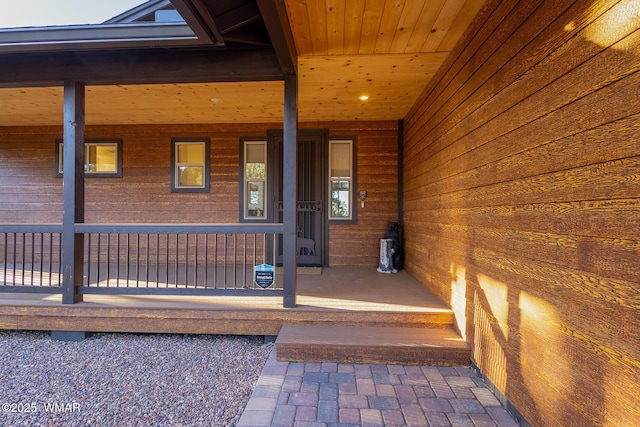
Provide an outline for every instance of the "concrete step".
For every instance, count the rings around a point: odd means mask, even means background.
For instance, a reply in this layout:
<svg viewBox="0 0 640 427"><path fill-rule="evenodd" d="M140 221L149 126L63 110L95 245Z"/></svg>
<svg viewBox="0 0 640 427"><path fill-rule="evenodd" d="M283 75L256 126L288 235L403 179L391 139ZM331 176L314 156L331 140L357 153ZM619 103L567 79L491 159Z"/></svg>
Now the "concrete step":
<svg viewBox="0 0 640 427"><path fill-rule="evenodd" d="M419 328L325 325L303 324L284 324L276 340L276 356L279 361L313 362L365 363L449 366L453 365L466 366L470 365L471 350L467 343L451 328Z"/></svg>

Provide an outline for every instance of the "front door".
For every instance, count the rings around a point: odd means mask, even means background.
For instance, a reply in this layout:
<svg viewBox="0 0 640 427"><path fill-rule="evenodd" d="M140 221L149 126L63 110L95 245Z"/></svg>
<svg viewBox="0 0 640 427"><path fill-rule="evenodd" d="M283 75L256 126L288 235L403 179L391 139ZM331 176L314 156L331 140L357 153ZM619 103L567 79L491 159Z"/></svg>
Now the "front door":
<svg viewBox="0 0 640 427"><path fill-rule="evenodd" d="M325 146L328 132L324 130L299 130L298 135L297 160L297 208L298 238L297 257L299 266L322 266L325 262L326 229L324 173L325 169ZM282 148L283 141L282 132L273 132L272 134L275 150L275 161L274 212L278 213L277 220L283 222L283 213ZM281 245L279 245L279 260L282 255Z"/></svg>

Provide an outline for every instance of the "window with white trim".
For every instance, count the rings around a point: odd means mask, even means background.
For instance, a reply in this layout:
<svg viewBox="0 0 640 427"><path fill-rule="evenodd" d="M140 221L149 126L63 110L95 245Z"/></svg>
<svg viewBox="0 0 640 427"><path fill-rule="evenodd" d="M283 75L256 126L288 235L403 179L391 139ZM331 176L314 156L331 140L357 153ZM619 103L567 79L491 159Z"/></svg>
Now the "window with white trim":
<svg viewBox="0 0 640 427"><path fill-rule="evenodd" d="M266 141L244 141L243 157L244 161L243 167L244 195L243 199L244 211L243 215L245 220L252 220L267 219L267 213L266 195L267 187L267 145Z"/></svg>
<svg viewBox="0 0 640 427"><path fill-rule="evenodd" d="M173 138L172 143L172 192L209 192L209 166L210 162L209 149L210 142L208 138L202 139L183 139Z"/></svg>
<svg viewBox="0 0 640 427"><path fill-rule="evenodd" d="M353 155L354 141L350 139L329 140L329 205L328 209L329 215L329 220L354 220L354 168Z"/></svg>

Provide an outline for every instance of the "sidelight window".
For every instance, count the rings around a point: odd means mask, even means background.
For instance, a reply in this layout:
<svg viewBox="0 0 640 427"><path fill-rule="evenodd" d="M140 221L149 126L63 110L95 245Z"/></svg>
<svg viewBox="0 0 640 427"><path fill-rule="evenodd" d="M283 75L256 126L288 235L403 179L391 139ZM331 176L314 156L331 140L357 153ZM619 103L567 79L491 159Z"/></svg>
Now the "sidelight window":
<svg viewBox="0 0 640 427"><path fill-rule="evenodd" d="M266 195L267 181L267 145L266 141L244 141L243 160L243 179L244 183L243 188L244 192L243 199L244 211L243 216L245 220L253 220L266 219L267 215Z"/></svg>
<svg viewBox="0 0 640 427"><path fill-rule="evenodd" d="M354 140L350 139L329 140L329 220L354 220L354 158L353 154L354 150Z"/></svg>

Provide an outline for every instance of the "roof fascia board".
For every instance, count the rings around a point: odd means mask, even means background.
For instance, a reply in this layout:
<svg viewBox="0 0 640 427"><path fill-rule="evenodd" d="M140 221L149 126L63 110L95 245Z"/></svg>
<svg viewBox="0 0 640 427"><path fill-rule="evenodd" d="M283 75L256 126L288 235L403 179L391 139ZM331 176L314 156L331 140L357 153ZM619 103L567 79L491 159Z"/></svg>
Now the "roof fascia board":
<svg viewBox="0 0 640 427"><path fill-rule="evenodd" d="M290 25L284 0L256 0L269 35L284 74L286 75L297 74L297 51L292 31Z"/></svg>
<svg viewBox="0 0 640 427"><path fill-rule="evenodd" d="M73 26L60 26L52 27L4 29L0 30L0 52L15 52L41 50L67 50L76 48L101 48L174 45L176 44L187 45L204 43L196 35L189 26L183 23L144 23L140 24L111 24L96 26L87 25Z"/></svg>
<svg viewBox="0 0 640 427"><path fill-rule="evenodd" d="M43 52L17 53L0 55L0 87L24 87L59 86L65 81L81 81L93 85L169 83L187 83L265 81L283 80L283 75L277 57L272 49L253 49L231 50L215 48L168 49L134 49L106 51Z"/></svg>

